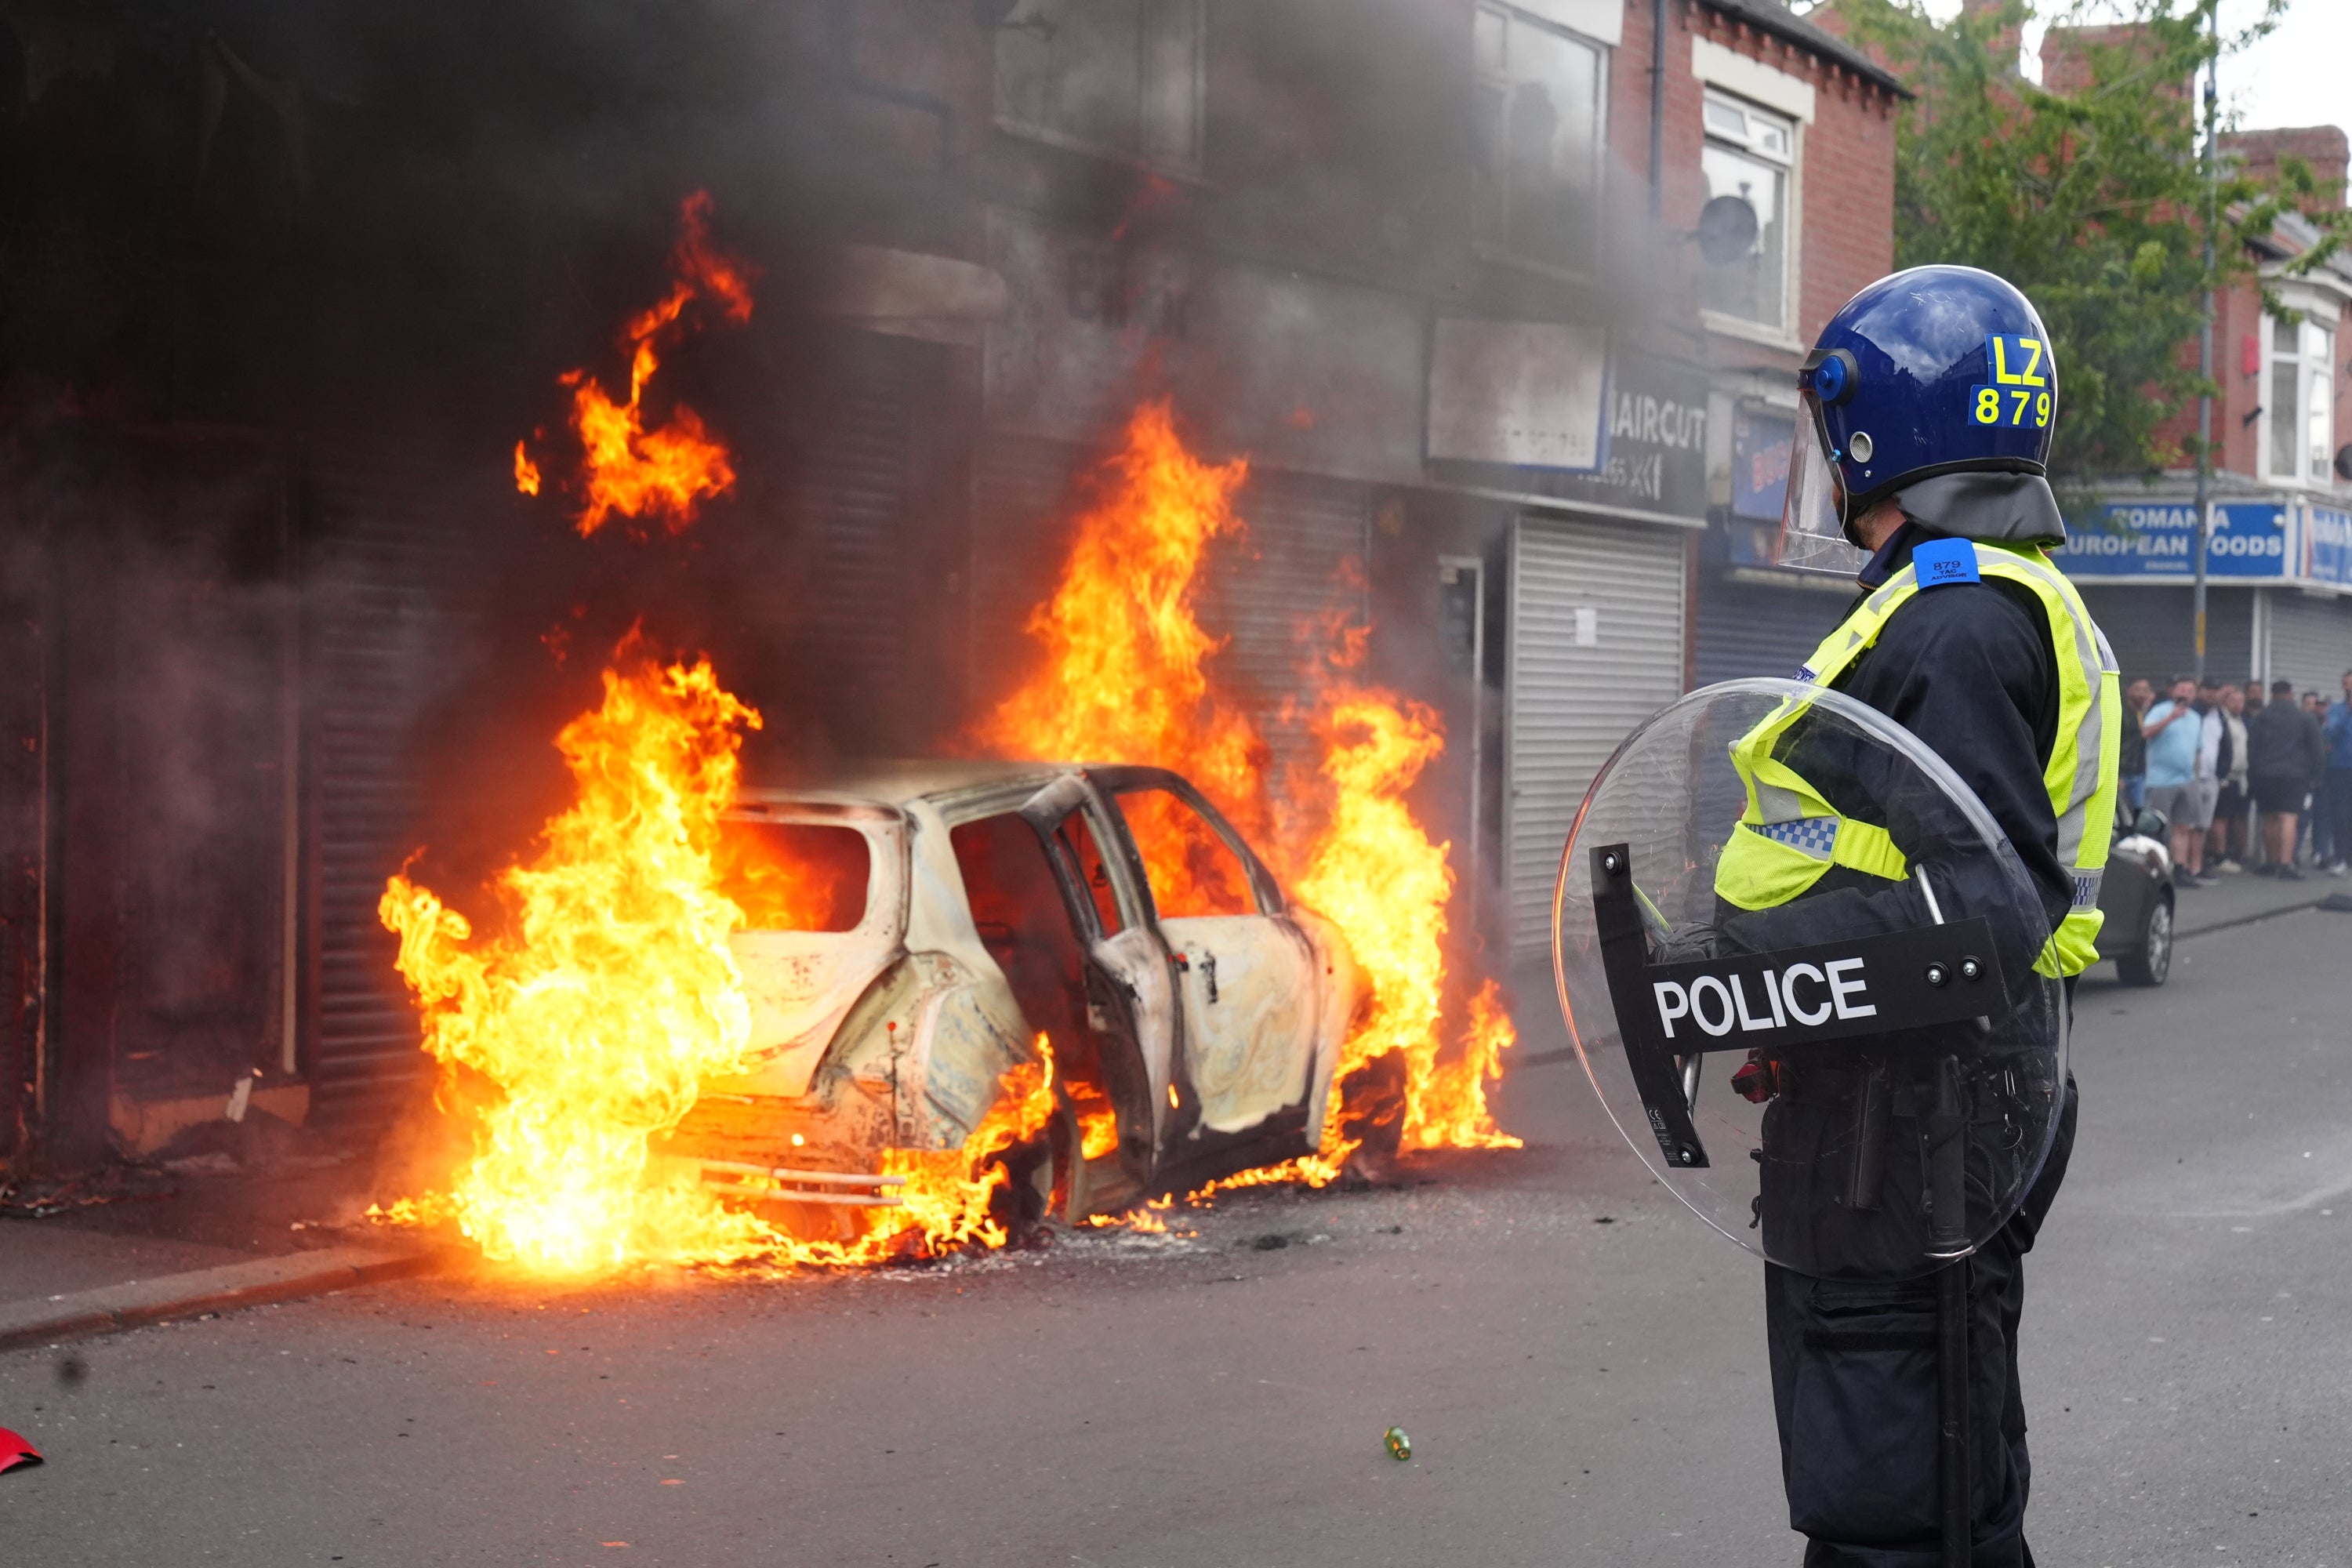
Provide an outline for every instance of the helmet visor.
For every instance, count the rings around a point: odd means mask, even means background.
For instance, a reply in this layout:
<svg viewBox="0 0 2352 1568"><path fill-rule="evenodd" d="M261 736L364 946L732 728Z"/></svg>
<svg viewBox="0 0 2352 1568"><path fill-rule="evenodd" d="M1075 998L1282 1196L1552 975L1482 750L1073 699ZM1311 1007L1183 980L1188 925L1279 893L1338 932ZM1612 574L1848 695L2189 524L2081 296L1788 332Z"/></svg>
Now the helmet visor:
<svg viewBox="0 0 2352 1568"><path fill-rule="evenodd" d="M1780 564L1790 569L1856 575L1866 563L1867 555L1846 540L1843 516L1848 500L1840 472L1829 456L1829 443L1818 404L1809 391L1802 398L1808 417L1800 426L1784 509Z"/></svg>

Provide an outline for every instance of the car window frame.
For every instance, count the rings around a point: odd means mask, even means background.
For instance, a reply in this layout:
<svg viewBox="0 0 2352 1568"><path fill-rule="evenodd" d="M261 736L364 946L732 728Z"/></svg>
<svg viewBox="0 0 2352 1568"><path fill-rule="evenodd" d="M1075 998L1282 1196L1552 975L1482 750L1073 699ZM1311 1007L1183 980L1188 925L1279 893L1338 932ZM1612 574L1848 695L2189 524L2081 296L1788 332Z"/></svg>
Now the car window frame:
<svg viewBox="0 0 2352 1568"><path fill-rule="evenodd" d="M1274 918L1287 913L1287 902L1277 881L1244 837L1191 782L1168 770L1142 765L1088 770L1088 776L1117 821L1117 839L1131 879L1140 890L1155 928L1161 919L1144 862L1118 802L1120 795L1155 788L1167 791L1197 813L1241 863L1255 908L1249 915L1217 918Z"/></svg>

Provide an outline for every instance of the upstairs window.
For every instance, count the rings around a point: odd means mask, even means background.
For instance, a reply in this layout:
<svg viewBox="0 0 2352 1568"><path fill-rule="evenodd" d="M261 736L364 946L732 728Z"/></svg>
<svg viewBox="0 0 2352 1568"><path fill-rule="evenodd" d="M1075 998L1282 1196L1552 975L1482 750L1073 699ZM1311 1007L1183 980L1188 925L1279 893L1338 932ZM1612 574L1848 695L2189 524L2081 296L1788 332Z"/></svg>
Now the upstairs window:
<svg viewBox="0 0 2352 1568"><path fill-rule="evenodd" d="M2299 321L2273 321L2271 324L2272 365L2267 409L2270 434L2267 447L2269 477L2276 480L2326 484L2331 480L2334 444L2334 332L2306 318Z"/></svg>
<svg viewBox="0 0 2352 1568"><path fill-rule="evenodd" d="M996 115L1000 124L1014 132L1177 173L1198 174L1202 162L1203 0L1016 0L996 29Z"/></svg>
<svg viewBox="0 0 2352 1568"><path fill-rule="evenodd" d="M1702 266L1702 302L1706 308L1770 330L1789 330L1790 215L1796 152L1795 121L1744 100L1710 90L1704 99L1706 142L1701 158L1707 202L1731 199L1745 205L1752 216L1754 239L1741 253L1722 260L1710 256Z"/></svg>
<svg viewBox="0 0 2352 1568"><path fill-rule="evenodd" d="M1601 47L1503 5L1480 4L1473 26L1478 145L1481 158L1474 229L1475 238L1516 258L1572 268L1587 268L1593 260L1599 191L1605 51Z"/></svg>

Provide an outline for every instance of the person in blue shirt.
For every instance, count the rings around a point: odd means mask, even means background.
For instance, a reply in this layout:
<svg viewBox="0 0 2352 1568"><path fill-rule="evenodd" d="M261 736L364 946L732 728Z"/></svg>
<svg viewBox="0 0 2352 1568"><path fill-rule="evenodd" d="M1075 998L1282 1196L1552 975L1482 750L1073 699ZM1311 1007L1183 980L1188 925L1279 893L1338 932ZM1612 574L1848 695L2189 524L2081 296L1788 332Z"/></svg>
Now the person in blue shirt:
<svg viewBox="0 0 2352 1568"><path fill-rule="evenodd" d="M2344 697L2328 707L2322 727L2326 765L2322 789L2321 809L2329 826L2333 862L2328 868L2330 876L2342 877L2347 873L2347 856L2352 854L2352 670L2347 670L2342 679Z"/></svg>
<svg viewBox="0 0 2352 1568"><path fill-rule="evenodd" d="M2167 817L2179 886L2202 886L2201 865L2205 836L2213 807L2213 781L2199 776L2204 718L2194 704L2198 687L2192 677L2181 676L2173 681L2169 699L2150 710L2142 722L2147 764L2147 803Z"/></svg>

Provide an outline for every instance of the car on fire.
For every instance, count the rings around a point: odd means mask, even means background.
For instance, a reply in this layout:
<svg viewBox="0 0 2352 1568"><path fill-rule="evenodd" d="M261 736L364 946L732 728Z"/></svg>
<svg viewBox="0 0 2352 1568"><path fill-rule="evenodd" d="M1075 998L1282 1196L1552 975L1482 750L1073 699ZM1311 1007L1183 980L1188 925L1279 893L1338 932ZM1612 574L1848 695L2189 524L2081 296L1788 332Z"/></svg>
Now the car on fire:
<svg viewBox="0 0 2352 1568"><path fill-rule="evenodd" d="M744 788L730 822L797 883L785 917L754 917L730 942L751 1003L751 1068L706 1085L694 1109L656 1152L724 1194L774 1206L800 1236L854 1235L866 1209L897 1201L879 1162L884 1150L958 1150L993 1106L1005 1073L1050 1041L1056 1107L1043 1145L1007 1161L1028 1209L1076 1221L1316 1149L1343 1038L1363 1005L1363 985L1339 930L1290 902L1262 860L1223 816L1181 776L1151 767L950 762L893 764L795 788Z"/></svg>

